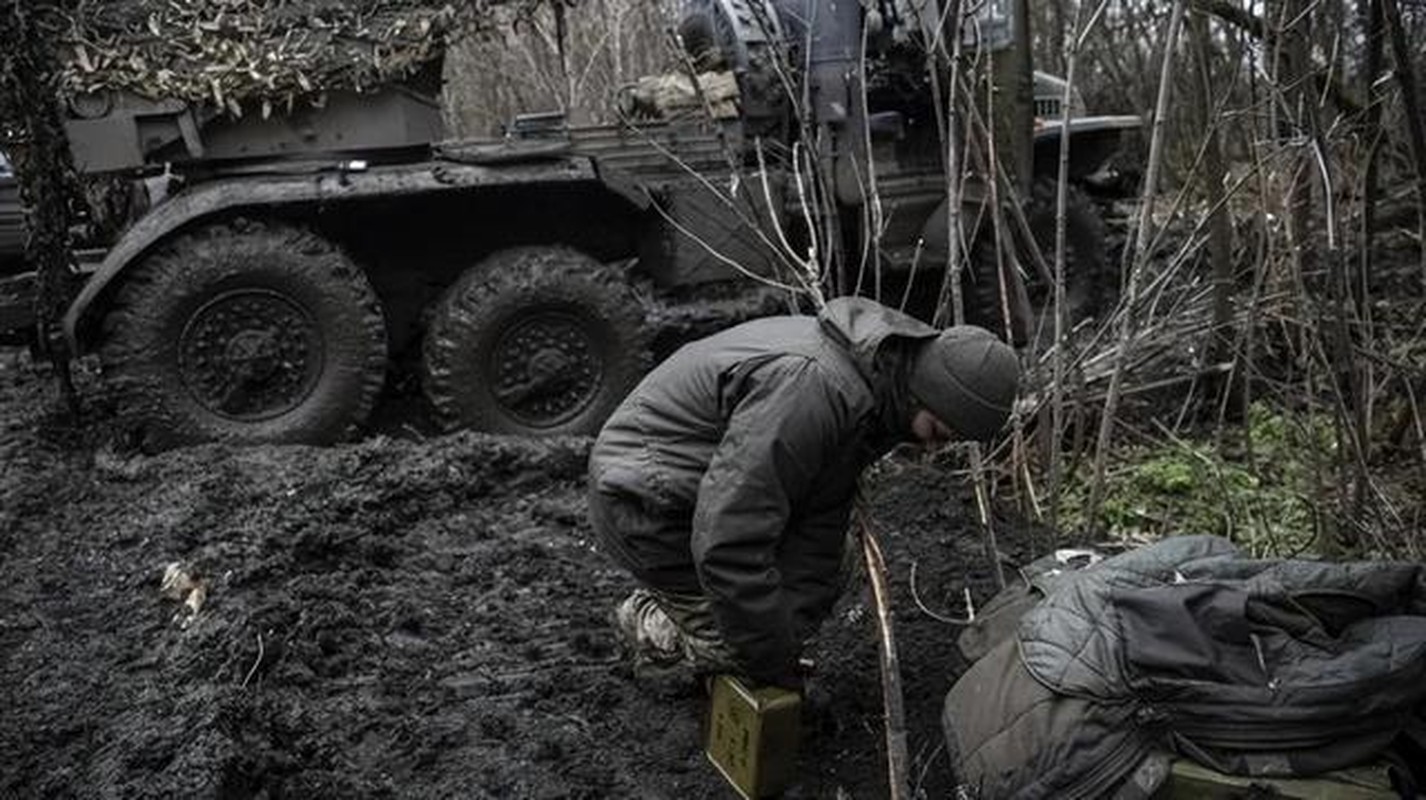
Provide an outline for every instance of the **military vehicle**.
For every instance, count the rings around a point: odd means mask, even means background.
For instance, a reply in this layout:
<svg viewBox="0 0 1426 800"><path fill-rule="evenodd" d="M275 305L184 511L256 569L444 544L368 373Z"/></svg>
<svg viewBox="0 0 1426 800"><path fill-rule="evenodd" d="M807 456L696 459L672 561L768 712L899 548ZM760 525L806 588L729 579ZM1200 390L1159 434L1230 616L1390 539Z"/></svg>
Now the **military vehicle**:
<svg viewBox="0 0 1426 800"><path fill-rule="evenodd" d="M11 165L5 153L0 150L0 266L6 274L19 271L18 264L24 257L25 237L23 215L16 178Z"/></svg>
<svg viewBox="0 0 1426 800"><path fill-rule="evenodd" d="M690 66L733 87L720 112L698 91L702 114L633 108L619 125L572 126L550 113L519 117L500 138L447 141L441 123L438 63L405 83L364 92L329 92L322 105L236 118L208 105L102 91L72 98L67 128L76 164L85 173L128 177L134 190L118 235L92 264L63 321L63 342L73 354L97 353L125 418L153 448L204 440L328 443L359 433L396 365L409 365L442 426L532 435L593 433L658 355L683 337L801 303L782 287L820 280L834 292L861 292L928 314L937 302L947 254L946 183L931 84L911 36L872 40L863 91L859 51L867 18L858 3L697 0L684 27ZM1087 118L1078 107L1069 126L1073 159L1069 241L1073 270L1089 276L1103 261L1101 224L1079 187L1089 187L1134 117ZM1062 84L1043 74L1036 81L1035 188L1023 211L1037 239L1053 229L1053 206L1044 189L1058 162ZM997 309L1025 306L1020 270L1006 271L1017 302L1002 303L994 252L968 271L972 318L995 321ZM9 320L24 315L25 274L6 278ZM983 211L990 193L967 183L966 209ZM862 220L873 201L880 212L874 237ZM878 31L917 24L881 15ZM807 262L832 268L809 278ZM807 169L831 176L819 188ZM799 116L799 93L812 101Z"/></svg>
<svg viewBox="0 0 1426 800"><path fill-rule="evenodd" d="M25 262L25 243L24 210L20 200L18 183L12 167L4 151L0 151L0 343L22 343L33 337L33 281Z"/></svg>

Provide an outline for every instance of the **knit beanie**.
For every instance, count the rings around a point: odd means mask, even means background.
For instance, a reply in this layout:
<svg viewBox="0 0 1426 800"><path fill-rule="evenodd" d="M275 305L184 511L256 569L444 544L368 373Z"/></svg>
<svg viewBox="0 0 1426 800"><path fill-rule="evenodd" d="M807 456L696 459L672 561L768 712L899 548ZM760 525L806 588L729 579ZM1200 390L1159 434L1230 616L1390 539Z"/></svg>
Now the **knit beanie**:
<svg viewBox="0 0 1426 800"><path fill-rule="evenodd" d="M1019 367L1014 350L985 329L966 325L948 328L921 346L912 363L908 387L914 399L964 438L977 441L988 440L1004 425L1010 415L1017 390Z"/></svg>

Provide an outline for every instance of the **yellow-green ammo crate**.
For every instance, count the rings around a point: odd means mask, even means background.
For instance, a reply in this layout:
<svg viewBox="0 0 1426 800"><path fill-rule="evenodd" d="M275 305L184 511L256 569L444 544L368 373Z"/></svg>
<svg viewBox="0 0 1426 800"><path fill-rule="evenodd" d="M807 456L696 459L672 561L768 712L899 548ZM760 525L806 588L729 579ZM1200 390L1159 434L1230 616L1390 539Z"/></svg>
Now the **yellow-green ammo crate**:
<svg viewBox="0 0 1426 800"><path fill-rule="evenodd" d="M787 788L795 773L800 731L800 697L798 693L775 687L751 688L733 676L719 675L713 681L705 751L710 760L742 797L753 800L778 794Z"/></svg>

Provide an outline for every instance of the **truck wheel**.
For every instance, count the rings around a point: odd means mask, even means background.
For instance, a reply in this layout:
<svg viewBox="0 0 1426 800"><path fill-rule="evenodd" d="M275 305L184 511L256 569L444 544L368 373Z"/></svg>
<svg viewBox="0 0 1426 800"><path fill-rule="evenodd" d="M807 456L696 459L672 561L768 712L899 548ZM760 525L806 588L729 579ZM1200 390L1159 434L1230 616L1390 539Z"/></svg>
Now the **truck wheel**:
<svg viewBox="0 0 1426 800"><path fill-rule="evenodd" d="M642 310L623 277L588 256L566 247L523 247L498 252L466 271L437 304L423 344L426 394L446 430L467 427L488 432L521 435L593 435L647 370L649 339Z"/></svg>
<svg viewBox="0 0 1426 800"><path fill-rule="evenodd" d="M1114 292L1116 283L1109 268L1103 223L1092 201L1077 186L1067 188L1066 227L1065 299L1069 320L1073 323L1097 315ZM1004 329L993 232L980 235L971 252L967 291L967 315L973 322L998 331ZM1025 210L1026 219L1048 264L1054 258L1056 214L1056 182L1042 178L1036 182ZM1052 323L1053 289L1032 266L1027 265L1025 287L1033 317L1028 320L1015 320L1014 341L1023 345L1041 329L1049 332Z"/></svg>
<svg viewBox="0 0 1426 800"><path fill-rule="evenodd" d="M179 236L135 267L119 288L104 322L100 355L104 370L117 392L120 411L136 428L150 449L208 440L326 444L352 436L368 415L384 382L387 339L380 304L362 271L331 243L308 231L290 226L240 220Z"/></svg>
<svg viewBox="0 0 1426 800"><path fill-rule="evenodd" d="M1111 279L1106 248L1104 223L1093 202L1078 186L1070 185L1067 189L1064 273L1066 277L1065 298L1069 319L1073 322L1094 316L1101 311L1104 301L1113 293L1115 281ZM1027 221L1048 263L1053 261L1055 242L1057 184L1055 180L1041 179L1035 182L1026 214ZM1049 313L1053 300L1052 288L1036 277L1026 284L1032 308Z"/></svg>

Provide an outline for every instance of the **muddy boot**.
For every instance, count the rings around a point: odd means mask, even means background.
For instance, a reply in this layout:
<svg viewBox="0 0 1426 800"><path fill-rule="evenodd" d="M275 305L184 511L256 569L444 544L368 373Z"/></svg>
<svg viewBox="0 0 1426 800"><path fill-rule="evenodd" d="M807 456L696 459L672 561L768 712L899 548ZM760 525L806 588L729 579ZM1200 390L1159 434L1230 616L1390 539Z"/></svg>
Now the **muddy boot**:
<svg viewBox="0 0 1426 800"><path fill-rule="evenodd" d="M636 669L645 665L661 668L671 667L685 660L685 648L681 632L650 592L642 588L635 590L615 608L613 621L621 646L632 658Z"/></svg>

